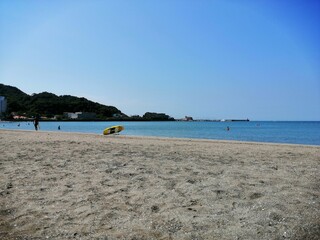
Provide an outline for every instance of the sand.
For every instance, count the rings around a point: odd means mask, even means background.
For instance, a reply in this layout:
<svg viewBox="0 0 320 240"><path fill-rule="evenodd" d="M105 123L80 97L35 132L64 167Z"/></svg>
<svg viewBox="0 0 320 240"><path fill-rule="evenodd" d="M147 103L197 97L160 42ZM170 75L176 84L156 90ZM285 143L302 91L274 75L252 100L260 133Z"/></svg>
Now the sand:
<svg viewBox="0 0 320 240"><path fill-rule="evenodd" d="M0 239L319 239L320 233L320 173L319 169L320 157L320 146L310 146L182 139L95 135L54 132L16 131L0 130Z"/></svg>

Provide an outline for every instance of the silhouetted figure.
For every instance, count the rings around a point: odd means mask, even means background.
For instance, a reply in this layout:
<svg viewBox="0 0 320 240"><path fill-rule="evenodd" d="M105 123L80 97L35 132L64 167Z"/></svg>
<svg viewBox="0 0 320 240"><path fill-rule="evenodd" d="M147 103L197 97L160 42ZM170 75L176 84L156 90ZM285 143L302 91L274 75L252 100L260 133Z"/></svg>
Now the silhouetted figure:
<svg viewBox="0 0 320 240"><path fill-rule="evenodd" d="M228 132L230 129L228 125L226 129Z"/></svg>
<svg viewBox="0 0 320 240"><path fill-rule="evenodd" d="M59 124L58 129L59 131L61 129Z"/></svg>
<svg viewBox="0 0 320 240"><path fill-rule="evenodd" d="M39 116L36 116L34 120L34 125L36 132L38 130L39 126Z"/></svg>

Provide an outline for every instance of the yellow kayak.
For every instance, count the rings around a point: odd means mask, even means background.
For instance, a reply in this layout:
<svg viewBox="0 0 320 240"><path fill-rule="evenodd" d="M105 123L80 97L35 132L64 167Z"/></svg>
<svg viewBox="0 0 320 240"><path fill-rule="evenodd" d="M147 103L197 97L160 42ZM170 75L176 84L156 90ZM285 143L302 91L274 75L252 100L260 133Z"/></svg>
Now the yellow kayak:
<svg viewBox="0 0 320 240"><path fill-rule="evenodd" d="M123 130L124 130L124 127L119 125L117 126L115 126L109 127L105 129L104 128L103 135L107 135L111 134L118 133Z"/></svg>

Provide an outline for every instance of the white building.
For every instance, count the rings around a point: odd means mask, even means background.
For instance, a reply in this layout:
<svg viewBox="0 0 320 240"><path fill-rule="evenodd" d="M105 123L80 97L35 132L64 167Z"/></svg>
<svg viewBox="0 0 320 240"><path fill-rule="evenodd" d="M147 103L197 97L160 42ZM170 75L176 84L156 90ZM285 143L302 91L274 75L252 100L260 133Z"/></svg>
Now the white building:
<svg viewBox="0 0 320 240"><path fill-rule="evenodd" d="M74 113L73 113L68 112L64 113L64 116L70 119L77 119L78 118L78 114Z"/></svg>
<svg viewBox="0 0 320 240"><path fill-rule="evenodd" d="M66 112L65 111L64 116L70 119L77 119L81 120L90 119L94 119L96 118L96 114L95 113L83 112L76 112L74 113Z"/></svg>
<svg viewBox="0 0 320 240"><path fill-rule="evenodd" d="M0 114L4 112L6 112L7 108L7 101L5 97L1 96L0 97Z"/></svg>

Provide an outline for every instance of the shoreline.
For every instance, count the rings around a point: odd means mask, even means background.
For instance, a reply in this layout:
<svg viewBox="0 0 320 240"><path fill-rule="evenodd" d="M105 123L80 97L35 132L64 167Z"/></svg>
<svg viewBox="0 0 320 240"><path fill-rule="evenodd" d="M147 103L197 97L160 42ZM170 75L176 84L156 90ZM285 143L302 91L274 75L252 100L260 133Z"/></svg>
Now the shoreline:
<svg viewBox="0 0 320 240"><path fill-rule="evenodd" d="M317 239L320 233L320 190L319 185L320 147L293 144L253 143L249 142L162 138L157 137L105 136L96 134L15 130L0 130L0 224L0 239L7 239L128 239L263 239Z"/></svg>
<svg viewBox="0 0 320 240"><path fill-rule="evenodd" d="M58 134L85 135L102 136L108 138L116 137L119 138L130 138L135 139L133 138L150 139L157 140L157 139L161 140L161 139L165 140L188 141L211 142L224 143L247 144L254 144L258 145L262 144L271 145L292 146L311 147L320 148L320 145L300 144L296 143L266 142L248 141L236 140L224 140L216 139L194 138L185 138L171 137L151 136L127 135L117 134L107 135L107 136L102 134L85 132L67 132L62 130L56 131L45 131L41 130L41 129L37 131L33 130L21 129L0 129L0 134L1 132L2 131L23 132L54 133Z"/></svg>

